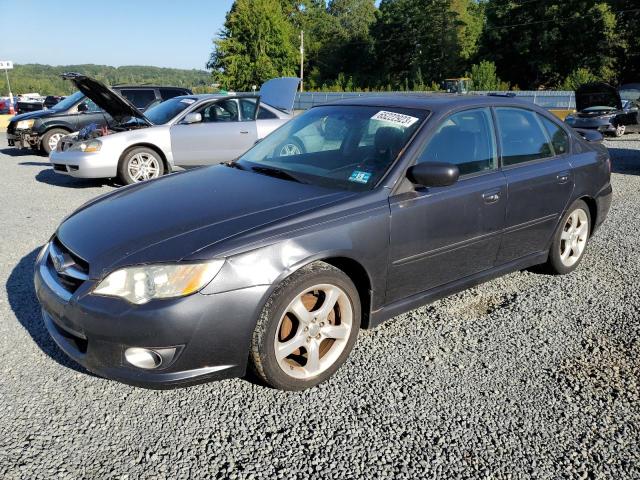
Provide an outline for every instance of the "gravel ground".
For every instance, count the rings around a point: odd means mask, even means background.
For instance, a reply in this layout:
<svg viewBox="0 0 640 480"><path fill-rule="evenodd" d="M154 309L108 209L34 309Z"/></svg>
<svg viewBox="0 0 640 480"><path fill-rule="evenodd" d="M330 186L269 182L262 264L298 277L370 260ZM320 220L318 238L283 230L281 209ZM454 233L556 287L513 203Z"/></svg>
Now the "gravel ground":
<svg viewBox="0 0 640 480"><path fill-rule="evenodd" d="M32 266L36 252L66 214L90 198L114 187L56 176L43 158L5 148L5 135L0 135L0 162L2 166L0 278L4 287L0 296L0 478L306 478L310 476L330 478L640 478L640 293L640 240L640 136L607 142L615 156L614 203L606 224L590 244L584 263L571 276L553 277L527 272L516 273L393 319L376 329L362 333L348 363L328 383L302 393L282 393L239 379L163 392L142 390L93 376L65 358L49 339L42 325L32 285Z"/></svg>

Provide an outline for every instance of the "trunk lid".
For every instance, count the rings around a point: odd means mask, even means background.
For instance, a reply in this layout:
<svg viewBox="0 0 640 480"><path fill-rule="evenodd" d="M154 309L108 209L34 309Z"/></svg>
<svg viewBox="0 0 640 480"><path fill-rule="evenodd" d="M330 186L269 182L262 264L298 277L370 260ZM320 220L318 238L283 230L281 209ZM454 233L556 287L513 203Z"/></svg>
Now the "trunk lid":
<svg viewBox="0 0 640 480"><path fill-rule="evenodd" d="M296 77L282 77L269 80L262 85L260 91L260 101L287 113L292 113L300 79Z"/></svg>

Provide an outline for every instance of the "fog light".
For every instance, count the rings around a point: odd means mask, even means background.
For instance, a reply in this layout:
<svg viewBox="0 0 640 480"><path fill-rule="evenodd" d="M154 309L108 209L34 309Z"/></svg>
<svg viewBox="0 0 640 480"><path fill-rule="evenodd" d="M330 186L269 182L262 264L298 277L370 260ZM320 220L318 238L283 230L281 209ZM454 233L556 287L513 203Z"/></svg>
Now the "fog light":
<svg viewBox="0 0 640 480"><path fill-rule="evenodd" d="M163 361L162 356L157 352L153 350L144 348L132 347L134 348L128 348L125 352L125 359L131 364L139 368L146 369L154 369L160 367Z"/></svg>

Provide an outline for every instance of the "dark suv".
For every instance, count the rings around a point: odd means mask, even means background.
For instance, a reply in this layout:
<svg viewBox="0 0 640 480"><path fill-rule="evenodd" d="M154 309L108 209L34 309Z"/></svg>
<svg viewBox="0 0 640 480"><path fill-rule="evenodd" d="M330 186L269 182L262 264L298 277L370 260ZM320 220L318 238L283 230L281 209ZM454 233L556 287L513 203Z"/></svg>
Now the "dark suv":
<svg viewBox="0 0 640 480"><path fill-rule="evenodd" d="M7 129L8 146L30 147L34 149L41 149L46 155L56 148L58 141L64 136L94 123L100 126L110 124L112 118L94 103L80 92L76 92L58 103L48 110L43 110L17 115L11 119ZM176 96L193 94L189 89L177 87L147 86L131 86L119 85L112 88L139 109L144 110L149 106Z"/></svg>

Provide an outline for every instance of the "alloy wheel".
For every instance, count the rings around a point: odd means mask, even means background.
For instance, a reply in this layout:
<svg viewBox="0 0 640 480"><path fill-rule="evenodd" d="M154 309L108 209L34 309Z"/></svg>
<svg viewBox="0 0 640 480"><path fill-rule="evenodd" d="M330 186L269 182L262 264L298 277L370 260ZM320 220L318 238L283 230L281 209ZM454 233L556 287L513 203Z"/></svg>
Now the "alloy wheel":
<svg viewBox="0 0 640 480"><path fill-rule="evenodd" d="M567 267L571 267L579 260L583 253L588 239L589 229L589 222L587 214L583 209L576 209L568 217L561 234L560 249L560 261Z"/></svg>
<svg viewBox="0 0 640 480"><path fill-rule="evenodd" d="M617 127L616 125L615 136L617 137L621 137L625 134L626 128L626 126L624 125L618 125Z"/></svg>
<svg viewBox="0 0 640 480"><path fill-rule="evenodd" d="M339 287L329 284L319 284L297 294L288 306L279 321L274 340L275 355L279 366L288 375L297 379L309 379L315 377L328 369L336 362L347 345L351 334L353 318L353 308L347 294Z"/></svg>
<svg viewBox="0 0 640 480"><path fill-rule="evenodd" d="M59 133L55 133L51 135L50 136L48 140L48 144L50 151L55 151L60 140L64 135L65 134Z"/></svg>
<svg viewBox="0 0 640 480"><path fill-rule="evenodd" d="M129 175L134 182L139 182L159 177L160 167L159 160L154 156L148 153L141 152L132 156L129 160L127 168Z"/></svg>

